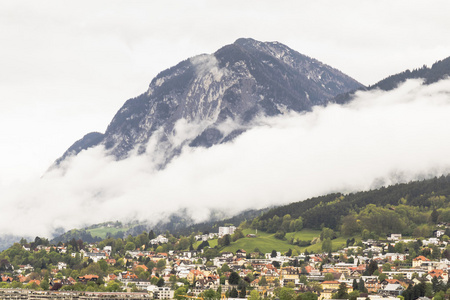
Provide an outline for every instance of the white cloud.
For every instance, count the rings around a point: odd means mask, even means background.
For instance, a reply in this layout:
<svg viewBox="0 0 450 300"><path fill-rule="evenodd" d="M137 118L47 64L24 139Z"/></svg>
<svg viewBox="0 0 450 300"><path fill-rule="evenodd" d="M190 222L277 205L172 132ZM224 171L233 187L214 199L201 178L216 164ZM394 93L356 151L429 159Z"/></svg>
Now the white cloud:
<svg viewBox="0 0 450 300"><path fill-rule="evenodd" d="M198 221L204 220L212 209L221 209L230 215L249 208L260 208L275 204L284 204L335 191L345 192L368 189L379 183L386 184L443 174L450 170L450 142L446 137L450 129L450 80L444 80L429 86L422 86L419 80L411 80L391 92L375 91L358 93L355 101L343 106L316 107L312 112L302 114L292 113L280 117L259 119L256 126L229 143L205 149L184 147L182 153L161 171L157 169L153 154L158 153L155 143L149 142L147 154L117 161L106 155L101 147L90 149L65 162L65 172L54 170L41 179L18 184L0 191L0 197L13 205L3 205L0 227L4 234L12 233L20 235L50 235L55 228L62 227L67 229L109 220L129 220L133 219L157 221L183 207ZM179 135L171 138L178 143L185 136L191 137L196 127L179 121L176 131Z"/></svg>
<svg viewBox="0 0 450 300"><path fill-rule="evenodd" d="M224 2L197 0L190 1L170 0L162 2L150 1L133 1L129 2L110 0L88 1L84 0L64 2L49 0L44 3L28 0L0 1L0 40L5 41L0 49L0 168L0 185L5 185L42 172L74 142L90 131L104 131L108 123L126 99L143 93L154 76L163 70L199 53L211 53L241 37L250 37L263 41L279 41L302 53L320 60L340 70L365 84L371 84L394 73L432 63L449 55L450 39L445 39L450 23L447 13L450 9L450 1L438 0L425 2L421 0L375 1L344 0L340 1L282 1L255 0L245 1L232 0Z"/></svg>

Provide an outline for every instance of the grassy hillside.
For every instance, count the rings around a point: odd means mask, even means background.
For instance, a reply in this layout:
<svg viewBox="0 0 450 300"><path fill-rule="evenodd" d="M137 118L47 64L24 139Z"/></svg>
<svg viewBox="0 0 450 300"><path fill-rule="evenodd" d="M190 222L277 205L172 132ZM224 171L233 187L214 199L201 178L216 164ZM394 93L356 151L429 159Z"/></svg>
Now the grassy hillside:
<svg viewBox="0 0 450 300"><path fill-rule="evenodd" d="M305 229L301 231L293 233L288 233L285 240L275 239L274 234L258 231L257 237L253 238L245 237L234 242L233 242L228 246L223 248L221 251L226 251L235 252L239 249L243 249L248 252L253 252L257 247L260 252L267 253L273 250L284 252L288 251L290 249L294 250L295 249L300 252L304 252L305 248L309 251L318 247L318 250L312 250L316 252L321 249L321 243L307 247L300 247L289 244L288 241L292 235L301 240L311 240L320 235L320 231L316 230ZM337 244L333 243L333 247L340 245L345 245L346 239L342 238ZM243 231L244 235L250 234L250 233L254 234L255 230L247 229Z"/></svg>

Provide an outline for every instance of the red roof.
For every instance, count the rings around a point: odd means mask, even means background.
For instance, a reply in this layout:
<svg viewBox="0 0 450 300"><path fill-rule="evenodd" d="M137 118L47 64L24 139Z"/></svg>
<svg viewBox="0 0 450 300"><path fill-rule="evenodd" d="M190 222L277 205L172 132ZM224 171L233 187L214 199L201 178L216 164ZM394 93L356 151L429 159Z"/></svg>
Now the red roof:
<svg viewBox="0 0 450 300"><path fill-rule="evenodd" d="M425 261L431 261L429 259L423 256L419 256L415 258L414 257L413 261L420 261L418 260Z"/></svg>

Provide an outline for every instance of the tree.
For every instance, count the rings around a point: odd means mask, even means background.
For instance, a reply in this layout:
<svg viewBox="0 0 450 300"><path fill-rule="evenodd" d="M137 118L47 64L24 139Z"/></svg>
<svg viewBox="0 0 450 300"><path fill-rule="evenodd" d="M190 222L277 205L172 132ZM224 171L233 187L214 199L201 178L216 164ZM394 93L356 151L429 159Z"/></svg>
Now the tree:
<svg viewBox="0 0 450 300"><path fill-rule="evenodd" d="M280 300L294 300L295 298L295 291L291 288L284 287L279 290L279 295L278 295Z"/></svg>
<svg viewBox="0 0 450 300"><path fill-rule="evenodd" d="M285 232L283 230L279 230L275 233L274 237L278 239L283 240L285 236Z"/></svg>
<svg viewBox="0 0 450 300"><path fill-rule="evenodd" d="M103 260L99 260L98 263L98 264L103 272L107 272L108 266L108 265L105 260L101 259Z"/></svg>
<svg viewBox="0 0 450 300"><path fill-rule="evenodd" d="M230 285L235 285L239 284L240 279L241 279L238 273L234 272L232 272L229 277L228 281Z"/></svg>
<svg viewBox="0 0 450 300"><path fill-rule="evenodd" d="M205 248L206 247L210 247L210 245L208 241L201 241L203 242L199 244L197 248L198 251L200 251L200 250Z"/></svg>
<svg viewBox="0 0 450 300"><path fill-rule="evenodd" d="M365 273L368 274L365 276L372 276L373 273L377 270L378 270L378 265L376 261L372 260L371 260L366 269Z"/></svg>
<svg viewBox="0 0 450 300"><path fill-rule="evenodd" d="M230 292L230 298L238 298L238 292L236 288L233 288Z"/></svg>
<svg viewBox="0 0 450 300"><path fill-rule="evenodd" d="M125 246L125 250L129 251L133 251L136 247L134 243L132 242L127 242Z"/></svg>
<svg viewBox="0 0 450 300"><path fill-rule="evenodd" d="M355 216L353 215L347 215L342 218L342 220L341 233L345 236L351 236L355 234L355 233L359 233L361 229L359 225ZM349 243L346 245L348 246L350 242L349 240Z"/></svg>
<svg viewBox="0 0 450 300"><path fill-rule="evenodd" d="M244 235L241 229L238 228L238 230L237 228L232 236L232 241L238 241L236 240L240 239L244 237Z"/></svg>
<svg viewBox="0 0 450 300"><path fill-rule="evenodd" d="M277 251L276 250L272 250L271 255L272 259L273 258L277 257Z"/></svg>
<svg viewBox="0 0 450 300"><path fill-rule="evenodd" d="M354 279L352 284L353 290L357 290L358 288L358 283L356 279Z"/></svg>
<svg viewBox="0 0 450 300"><path fill-rule="evenodd" d="M368 292L366 288L365 289L365 284L364 280L360 279L358 285L358 291L359 291L363 293L367 293Z"/></svg>
<svg viewBox="0 0 450 300"><path fill-rule="evenodd" d="M318 299L318 295L314 293L310 292L308 292L300 294L300 296L301 300L316 300Z"/></svg>
<svg viewBox="0 0 450 300"><path fill-rule="evenodd" d="M45 277L44 280L41 281L40 286L43 290L48 290L49 288L49 282L48 277Z"/></svg>
<svg viewBox="0 0 450 300"><path fill-rule="evenodd" d="M388 278L388 277L385 273L381 273L378 278L379 282L383 282L384 280Z"/></svg>
<svg viewBox="0 0 450 300"><path fill-rule="evenodd" d="M244 283L239 289L238 287L239 291L239 297L242 298L246 298L246 287ZM240 281L243 282L245 281Z"/></svg>
<svg viewBox="0 0 450 300"><path fill-rule="evenodd" d="M292 250L290 247L287 252L286 251L285 256L291 257L292 255Z"/></svg>
<svg viewBox="0 0 450 300"><path fill-rule="evenodd" d="M360 291L357 290L350 292L348 295L349 298L347 299L352 300L356 300L360 295Z"/></svg>
<svg viewBox="0 0 450 300"><path fill-rule="evenodd" d="M186 237L181 237L177 244L177 250L183 250L188 248L190 244L190 242L188 238Z"/></svg>
<svg viewBox="0 0 450 300"><path fill-rule="evenodd" d="M159 287L163 287L165 283L165 282L163 278L164 277L160 277L156 285Z"/></svg>
<svg viewBox="0 0 450 300"><path fill-rule="evenodd" d="M219 238L218 243L218 245L222 247L226 247L226 246L230 245L231 241L231 238L229 234L225 234L222 238Z"/></svg>
<svg viewBox="0 0 450 300"><path fill-rule="evenodd" d="M259 300L262 298L259 295L258 291L256 290L252 290L250 293L250 295L249 300Z"/></svg>
<svg viewBox="0 0 450 300"><path fill-rule="evenodd" d="M346 283L341 283L339 286L337 293L332 296L334 300L335 299L348 299L348 295L347 290Z"/></svg>
<svg viewBox="0 0 450 300"><path fill-rule="evenodd" d="M328 253L332 251L332 242L330 238L327 238L323 241L322 246L322 251Z"/></svg>
<svg viewBox="0 0 450 300"><path fill-rule="evenodd" d="M265 276L262 276L259 282L259 286L265 286L267 285L267 281Z"/></svg>
<svg viewBox="0 0 450 300"><path fill-rule="evenodd" d="M210 289L209 289L204 292L203 293L203 298L210 300L215 299L216 297L216 292L214 290Z"/></svg>
<svg viewBox="0 0 450 300"><path fill-rule="evenodd" d="M162 259L158 260L158 261L156 265L156 267L160 272L166 265L166 261L165 259Z"/></svg>
<svg viewBox="0 0 450 300"><path fill-rule="evenodd" d="M113 281L109 281L106 287L106 291L111 292L119 292L121 291L120 284L117 282Z"/></svg>
<svg viewBox="0 0 450 300"><path fill-rule="evenodd" d="M391 265L388 263L384 263L386 264L383 264L382 268L383 272L391 271Z"/></svg>
<svg viewBox="0 0 450 300"><path fill-rule="evenodd" d="M320 239L323 241L327 239L332 239L336 238L336 234L335 233L332 229L325 227L324 227L320 235Z"/></svg>
<svg viewBox="0 0 450 300"><path fill-rule="evenodd" d="M307 284L308 280L306 275L302 274L303 275L300 275L299 279L300 283Z"/></svg>
<svg viewBox="0 0 450 300"><path fill-rule="evenodd" d="M224 263L221 268L222 270L222 272L229 272L230 270L230 269L227 263Z"/></svg>
<svg viewBox="0 0 450 300"><path fill-rule="evenodd" d="M432 223L437 223L439 215L438 211L435 209L434 208L430 216L430 219Z"/></svg>

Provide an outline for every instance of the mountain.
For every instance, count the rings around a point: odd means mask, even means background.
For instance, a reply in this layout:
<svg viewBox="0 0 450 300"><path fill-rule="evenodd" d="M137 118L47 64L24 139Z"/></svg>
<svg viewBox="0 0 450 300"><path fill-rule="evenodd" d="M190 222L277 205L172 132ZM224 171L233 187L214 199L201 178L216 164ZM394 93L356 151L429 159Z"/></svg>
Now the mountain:
<svg viewBox="0 0 450 300"><path fill-rule="evenodd" d="M133 150L139 154L146 152L146 146L150 138L154 138L159 149L164 150L166 155L161 163L161 167L186 144L192 147L208 147L231 140L246 130L258 116L274 116L290 111L302 112L311 110L314 105L326 105L337 95L363 87L360 83L339 71L316 60L301 54L278 42L262 42L251 39L239 39L232 44L224 46L213 54L204 54L190 58L158 74L151 82L147 91L135 98L129 99L116 114L104 133L90 133L70 147L56 162L57 165L68 156L77 154L81 151L97 145L102 145L118 159L125 159ZM183 131L182 125L195 128L180 140L173 137Z"/></svg>
<svg viewBox="0 0 450 300"><path fill-rule="evenodd" d="M421 78L424 80L424 84L431 84L450 76L450 57L445 58L445 59L438 61L432 65L431 69L425 65L420 68L414 69L411 72L409 69L397 74L392 75L380 81L373 85L366 87L361 87L356 90L349 92L341 94L335 97L334 101L341 104L345 103L353 99L353 97L356 91L360 90L371 91L369 90L379 89L385 91L389 91L395 89L399 85L409 79L416 79Z"/></svg>

